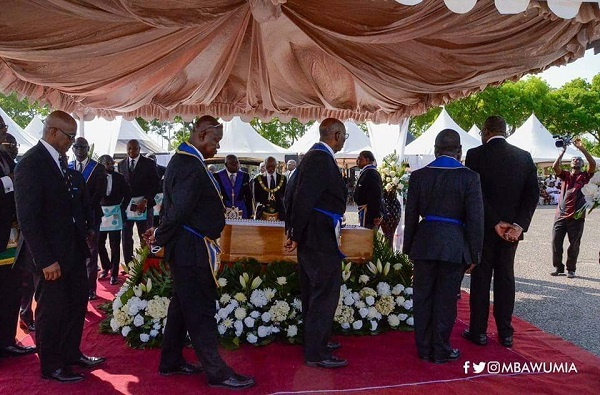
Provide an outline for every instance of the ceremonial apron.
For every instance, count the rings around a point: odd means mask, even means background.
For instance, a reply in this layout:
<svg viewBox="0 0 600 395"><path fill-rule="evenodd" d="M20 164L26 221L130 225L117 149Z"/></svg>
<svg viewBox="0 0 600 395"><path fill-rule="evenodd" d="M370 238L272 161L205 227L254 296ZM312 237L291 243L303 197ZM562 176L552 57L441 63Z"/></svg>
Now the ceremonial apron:
<svg viewBox="0 0 600 395"><path fill-rule="evenodd" d="M231 202L231 208L238 208L242 213L242 218L249 218L246 207L245 202L241 197L240 199L243 180L242 175L238 172L236 176L235 184L232 186L230 178L226 175L229 174L225 171L217 173L225 190L225 194Z"/></svg>

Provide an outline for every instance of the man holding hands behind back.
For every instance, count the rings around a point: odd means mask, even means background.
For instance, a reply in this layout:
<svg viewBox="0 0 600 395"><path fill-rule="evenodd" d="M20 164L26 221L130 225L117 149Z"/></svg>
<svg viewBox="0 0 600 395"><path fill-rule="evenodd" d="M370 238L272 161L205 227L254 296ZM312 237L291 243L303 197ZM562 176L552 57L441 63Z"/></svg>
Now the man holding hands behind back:
<svg viewBox="0 0 600 395"><path fill-rule="evenodd" d="M467 266L471 269L480 261L483 239L483 205L481 187L478 174L459 163L462 153L459 134L451 129L445 129L438 134L435 141L435 160L425 167L412 173L406 208L403 252L408 255L414 263L414 301L415 339L420 360L442 363L456 360L461 352L450 347L450 335L457 315L456 296L459 292L463 273Z"/></svg>

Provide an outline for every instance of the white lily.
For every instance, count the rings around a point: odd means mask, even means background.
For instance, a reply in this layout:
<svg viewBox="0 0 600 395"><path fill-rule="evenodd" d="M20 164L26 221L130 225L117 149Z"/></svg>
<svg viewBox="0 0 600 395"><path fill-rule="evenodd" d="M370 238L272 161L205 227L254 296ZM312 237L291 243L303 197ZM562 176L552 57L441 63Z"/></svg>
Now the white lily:
<svg viewBox="0 0 600 395"><path fill-rule="evenodd" d="M368 262L367 264L367 268L372 274L376 274L377 273L377 269L375 265L371 262Z"/></svg>
<svg viewBox="0 0 600 395"><path fill-rule="evenodd" d="M146 291L149 292L151 291L152 287L152 282L151 278L148 278L146 285Z"/></svg>
<svg viewBox="0 0 600 395"><path fill-rule="evenodd" d="M262 283L262 279L258 276L254 278L251 285L251 289L255 289Z"/></svg>
<svg viewBox="0 0 600 395"><path fill-rule="evenodd" d="M385 266L384 267L383 272L384 276L387 276L388 272L389 274L390 268L391 266L389 262L386 262Z"/></svg>
<svg viewBox="0 0 600 395"><path fill-rule="evenodd" d="M377 273L381 273L383 270L382 264L379 258L377 261L377 266L376 264L377 269Z"/></svg>

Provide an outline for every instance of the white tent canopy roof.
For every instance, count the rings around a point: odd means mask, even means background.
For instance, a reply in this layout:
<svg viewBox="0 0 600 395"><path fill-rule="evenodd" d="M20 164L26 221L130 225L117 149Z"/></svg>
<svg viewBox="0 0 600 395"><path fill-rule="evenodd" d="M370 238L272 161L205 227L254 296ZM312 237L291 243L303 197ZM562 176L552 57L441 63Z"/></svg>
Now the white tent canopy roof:
<svg viewBox="0 0 600 395"><path fill-rule="evenodd" d="M533 159L535 163L548 162L554 162L560 153L562 149L555 146L555 140L549 131L545 128L533 113L511 136L507 138L508 142L531 153ZM563 158L566 161L570 161L573 156L584 157L574 146L569 146Z"/></svg>
<svg viewBox="0 0 600 395"><path fill-rule="evenodd" d="M25 128L24 130L30 135L37 139L41 138L42 134L43 126L44 126L43 122L38 114L36 114Z"/></svg>
<svg viewBox="0 0 600 395"><path fill-rule="evenodd" d="M221 144L216 156L223 158L229 154L233 154L239 157L251 158L263 160L270 156L274 157L279 161L285 161L285 155L293 152L272 143L263 137L248 123L244 122L238 117L234 117L231 121L224 122L223 131L223 137L219 144Z"/></svg>
<svg viewBox="0 0 600 395"><path fill-rule="evenodd" d="M469 128L468 134L473 137L479 140L481 139L480 130L474 123L470 129Z"/></svg>
<svg viewBox="0 0 600 395"><path fill-rule="evenodd" d="M402 158L410 120L408 118L399 124L375 124L371 122L367 122L369 137L375 158L378 164L383 163L383 158L395 151L399 156L399 160L402 161Z"/></svg>
<svg viewBox="0 0 600 395"><path fill-rule="evenodd" d="M7 134L8 133L15 137L16 140L19 145L18 151L20 156L24 154L27 150L31 148L37 144L37 139L33 136L28 133L9 117L7 113L0 107L0 114L8 128Z"/></svg>
<svg viewBox="0 0 600 395"><path fill-rule="evenodd" d="M404 153L405 158L409 161L410 167L414 170L424 166L430 162L435 158L434 151L434 145L435 139L439 132L448 128L457 131L460 136L462 147L462 158L464 159L468 150L481 145L481 141L471 136L458 125L450 116L444 107L441 113L431 126L420 136L415 140L406 146Z"/></svg>
<svg viewBox="0 0 600 395"><path fill-rule="evenodd" d="M369 139L364 132L360 129L356 123L349 121L344 122L346 130L349 136L341 150L335 154L336 158L343 159L353 159L357 157L362 150L373 150ZM303 136L292 145L289 150L295 153L304 154L316 143L320 140L319 125L321 123L315 122L306 132Z"/></svg>

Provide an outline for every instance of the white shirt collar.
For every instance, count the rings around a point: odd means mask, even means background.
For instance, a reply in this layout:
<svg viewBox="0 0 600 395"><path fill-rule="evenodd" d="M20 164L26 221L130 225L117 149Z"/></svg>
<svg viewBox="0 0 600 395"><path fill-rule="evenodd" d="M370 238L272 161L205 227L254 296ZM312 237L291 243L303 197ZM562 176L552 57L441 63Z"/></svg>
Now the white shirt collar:
<svg viewBox="0 0 600 395"><path fill-rule="evenodd" d="M326 143L322 141L319 142L324 145L330 153L333 158L334 156L334 152L332 148Z"/></svg>
<svg viewBox="0 0 600 395"><path fill-rule="evenodd" d="M59 160L60 154L56 149L43 139L40 139L40 141L50 154L54 160L59 169L62 173L62 168L61 168Z"/></svg>
<svg viewBox="0 0 600 395"><path fill-rule="evenodd" d="M84 169L85 169L90 160L89 157L85 157L87 158L83 161L81 161L81 162L76 159L76 163L78 166L80 162L81 163Z"/></svg>
<svg viewBox="0 0 600 395"><path fill-rule="evenodd" d="M138 155L138 156L132 159L133 158L128 157L129 161L130 164L132 160L135 160L136 162L137 163L141 155Z"/></svg>
<svg viewBox="0 0 600 395"><path fill-rule="evenodd" d="M228 175L228 176L230 179L232 174L233 175L237 176L237 172L235 173L233 173L229 172L226 168L226 171Z"/></svg>
<svg viewBox="0 0 600 395"><path fill-rule="evenodd" d="M489 141L485 142L488 143L492 140L497 139L501 139L505 140L507 139L503 136L499 135L495 136L494 136L487 140Z"/></svg>

